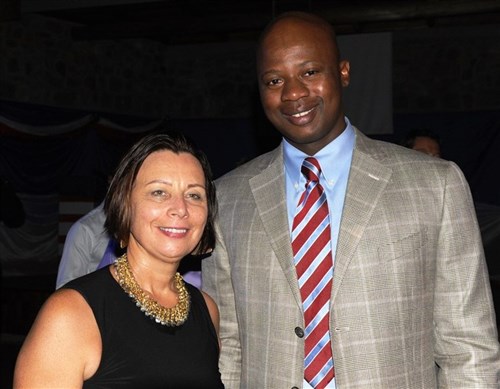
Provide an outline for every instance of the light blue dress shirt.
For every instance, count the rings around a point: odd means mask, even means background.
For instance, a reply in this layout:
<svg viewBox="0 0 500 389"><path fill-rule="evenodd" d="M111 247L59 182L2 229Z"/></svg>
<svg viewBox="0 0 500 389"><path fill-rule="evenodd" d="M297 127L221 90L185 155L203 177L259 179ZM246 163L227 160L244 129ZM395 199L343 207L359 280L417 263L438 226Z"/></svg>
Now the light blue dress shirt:
<svg viewBox="0 0 500 389"><path fill-rule="evenodd" d="M329 210L331 229L331 239L333 259L335 265L335 256L339 233L339 229L346 192L349 173L355 142L355 134L349 120L345 117L346 128L337 138L314 155L321 167L322 173L320 177L320 182L326 193ZM296 208L301 195L305 188L306 180L301 171L302 162L308 155L299 150L283 139L283 149L285 170L286 194L289 228L291 232ZM333 389L335 388L335 378L327 387ZM307 389L312 387L304 380L303 387Z"/></svg>

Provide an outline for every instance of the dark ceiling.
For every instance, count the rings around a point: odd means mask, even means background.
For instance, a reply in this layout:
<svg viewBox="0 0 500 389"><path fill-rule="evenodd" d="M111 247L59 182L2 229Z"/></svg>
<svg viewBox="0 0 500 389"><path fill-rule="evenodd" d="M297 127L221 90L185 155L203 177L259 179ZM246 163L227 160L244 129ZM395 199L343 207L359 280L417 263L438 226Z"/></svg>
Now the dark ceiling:
<svg viewBox="0 0 500 389"><path fill-rule="evenodd" d="M59 2L69 4L65 9L52 9L48 6L43 7L44 1L31 0L31 10L23 12L32 12L76 23L72 31L75 40L85 40L145 38L160 41L170 45L206 42L220 42L254 40L265 24L276 14L289 10L302 10L321 14L335 26L339 34L365 33L445 26L462 26L484 24L497 24L500 28L500 0L422 0L418 1L398 0L387 1L375 0L232 0L171 0L157 1L125 0L120 5L117 0L109 2L113 5L94 5L107 3L103 1L84 6L88 1Z"/></svg>

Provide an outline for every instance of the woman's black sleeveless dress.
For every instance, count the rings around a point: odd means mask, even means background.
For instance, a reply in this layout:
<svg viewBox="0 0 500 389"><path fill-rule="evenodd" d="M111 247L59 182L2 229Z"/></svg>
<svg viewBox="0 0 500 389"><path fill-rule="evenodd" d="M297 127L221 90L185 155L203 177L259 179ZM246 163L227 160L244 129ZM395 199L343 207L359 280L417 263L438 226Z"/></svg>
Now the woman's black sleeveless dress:
<svg viewBox="0 0 500 389"><path fill-rule="evenodd" d="M184 324L178 327L167 327L156 323L153 319L146 317L114 279L106 267L72 281L63 287L76 290L84 297L93 311L102 339L102 355L100 364L95 374L83 384L83 388L137 388L152 389L156 388L189 389L213 389L223 388L218 367L219 346L215 330L202 294L198 289L186 283L191 299L191 306L188 318Z"/></svg>

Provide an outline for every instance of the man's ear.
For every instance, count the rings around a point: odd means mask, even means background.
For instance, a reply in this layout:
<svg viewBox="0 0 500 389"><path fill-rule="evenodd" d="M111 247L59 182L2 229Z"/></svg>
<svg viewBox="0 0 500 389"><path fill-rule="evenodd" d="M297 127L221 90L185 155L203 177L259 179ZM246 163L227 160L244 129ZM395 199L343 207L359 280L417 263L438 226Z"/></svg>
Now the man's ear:
<svg viewBox="0 0 500 389"><path fill-rule="evenodd" d="M344 60L339 63L340 74L340 78L342 87L346 87L349 85L350 81L350 65L349 61L345 60Z"/></svg>

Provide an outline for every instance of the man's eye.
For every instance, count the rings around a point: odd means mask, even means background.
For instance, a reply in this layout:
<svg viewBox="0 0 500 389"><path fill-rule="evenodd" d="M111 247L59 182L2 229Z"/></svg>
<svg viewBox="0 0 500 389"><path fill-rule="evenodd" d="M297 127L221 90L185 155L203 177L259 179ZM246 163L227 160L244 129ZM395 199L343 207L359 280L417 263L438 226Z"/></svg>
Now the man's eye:
<svg viewBox="0 0 500 389"><path fill-rule="evenodd" d="M316 70L310 70L306 72L305 71L305 76L311 76L318 73L318 71Z"/></svg>
<svg viewBox="0 0 500 389"><path fill-rule="evenodd" d="M281 84L281 80L279 79L273 79L271 80L266 82L266 85L272 87L272 86L276 86Z"/></svg>

